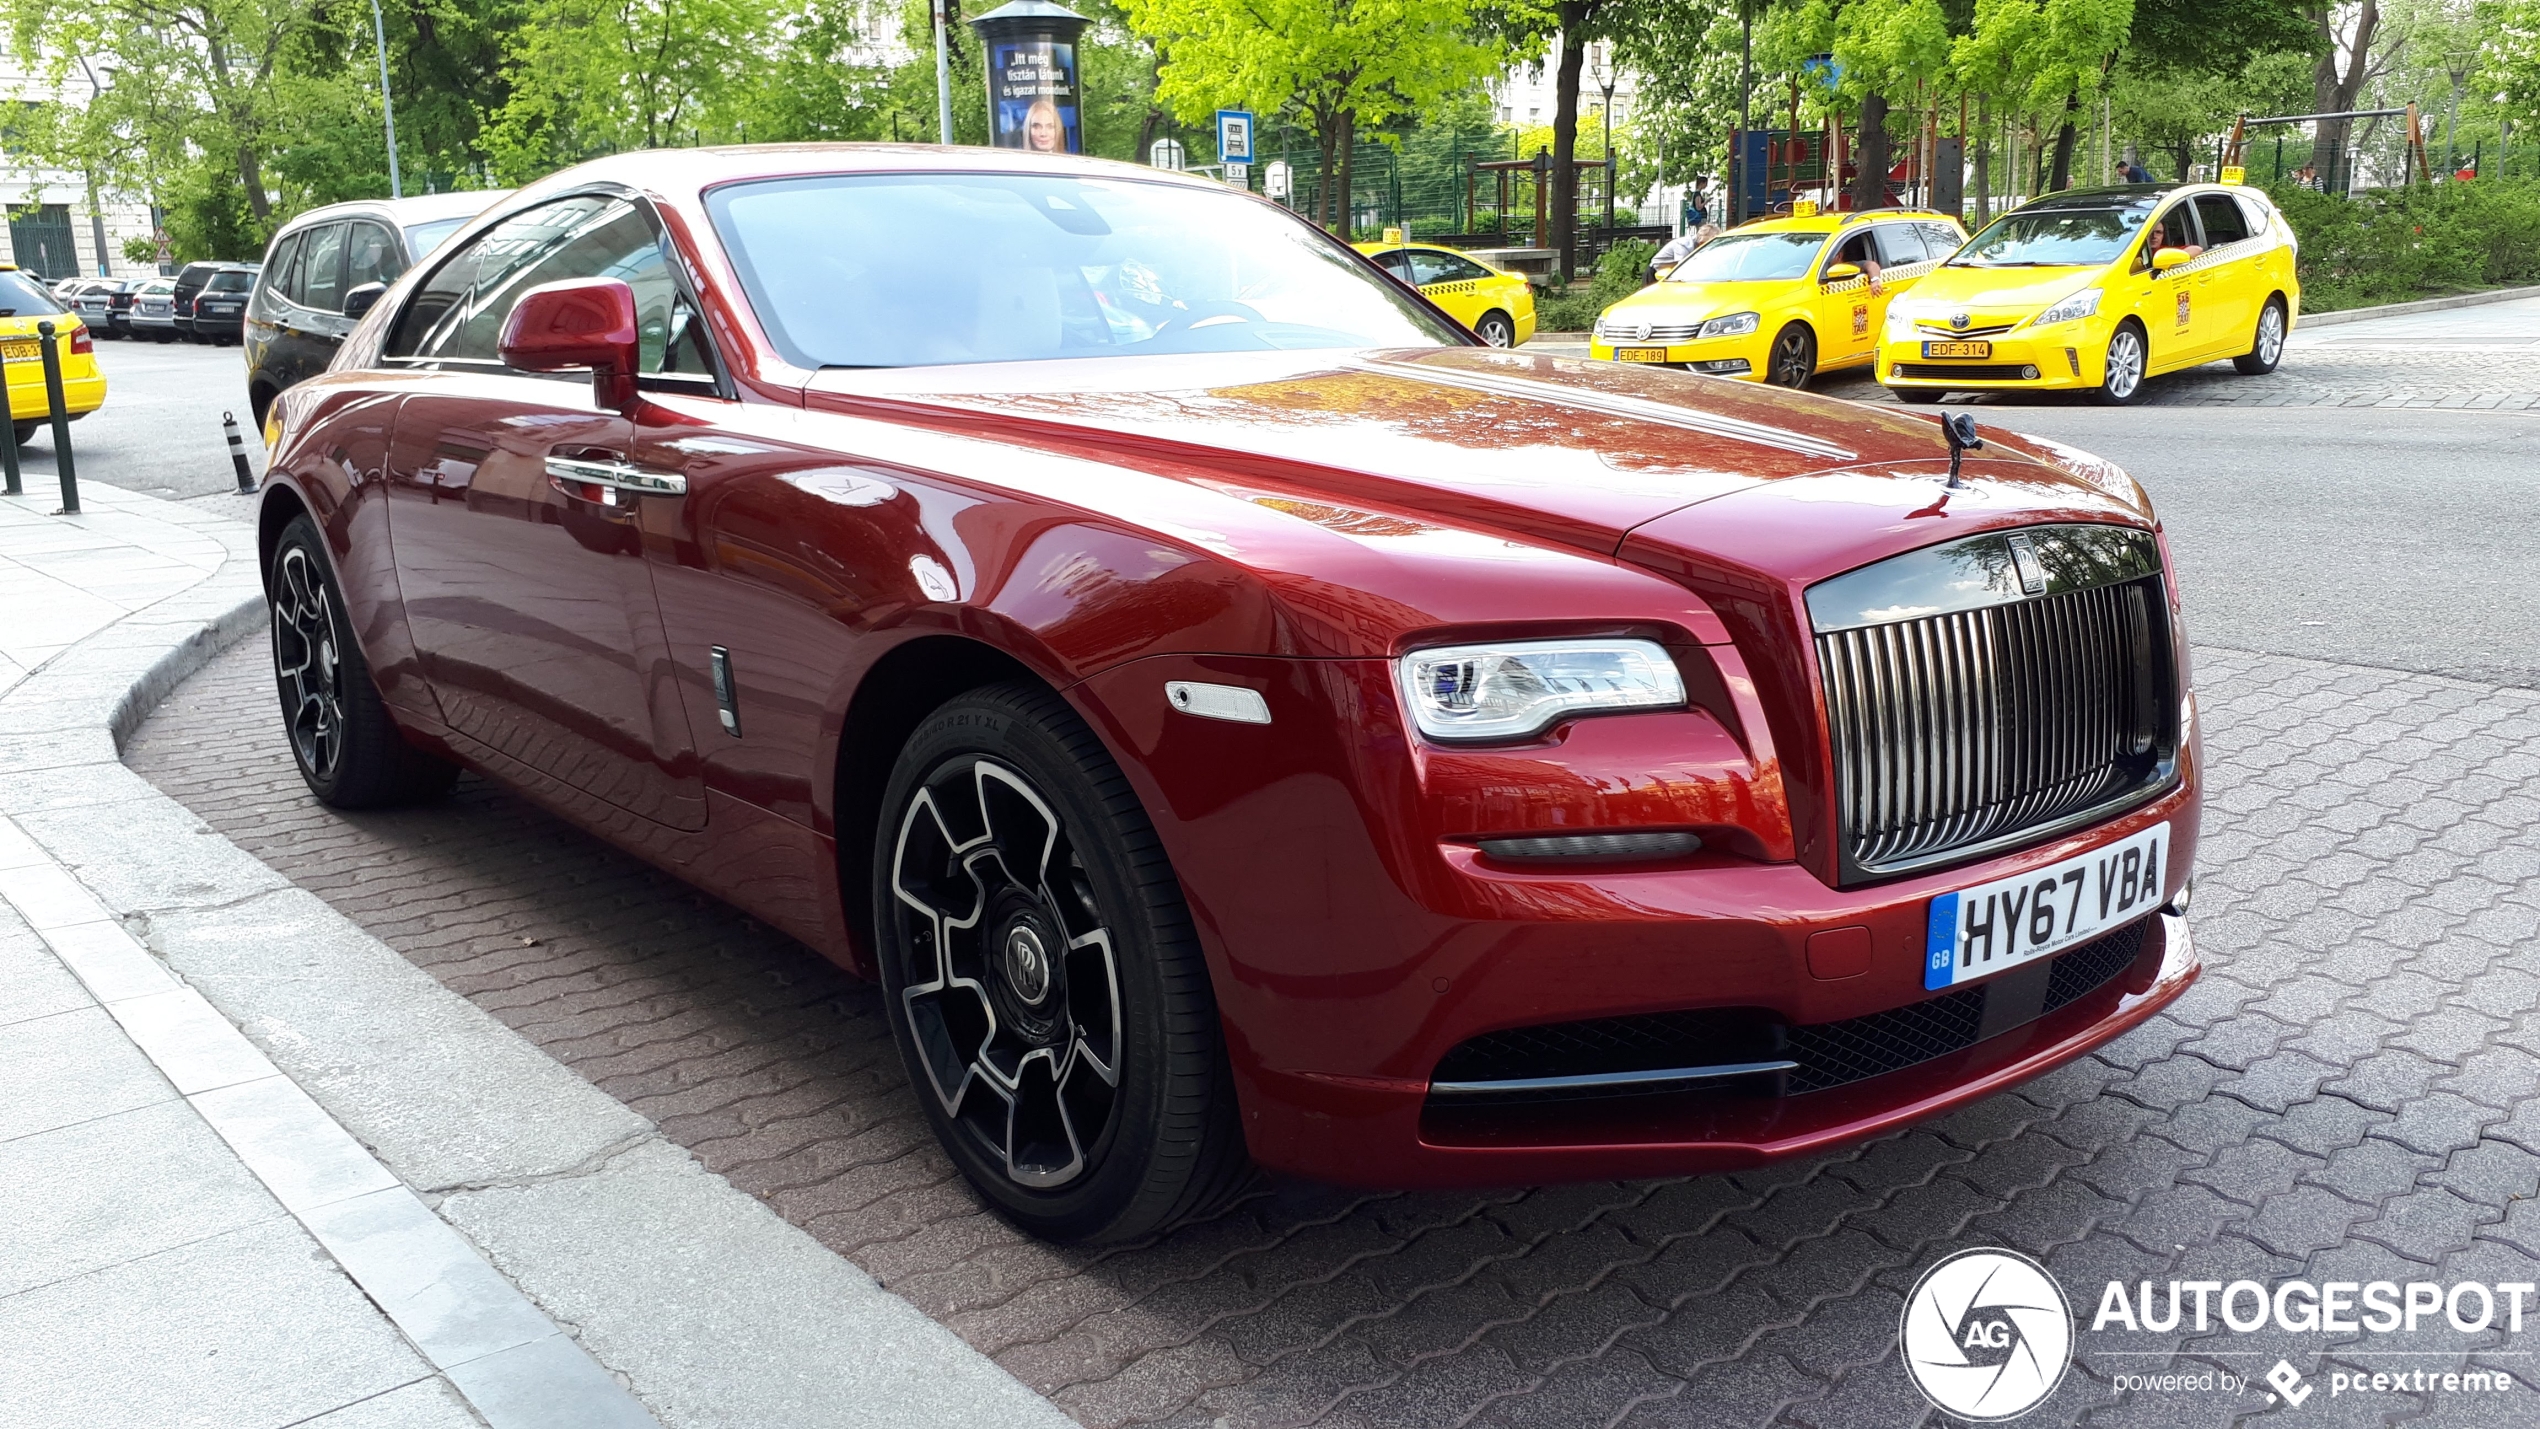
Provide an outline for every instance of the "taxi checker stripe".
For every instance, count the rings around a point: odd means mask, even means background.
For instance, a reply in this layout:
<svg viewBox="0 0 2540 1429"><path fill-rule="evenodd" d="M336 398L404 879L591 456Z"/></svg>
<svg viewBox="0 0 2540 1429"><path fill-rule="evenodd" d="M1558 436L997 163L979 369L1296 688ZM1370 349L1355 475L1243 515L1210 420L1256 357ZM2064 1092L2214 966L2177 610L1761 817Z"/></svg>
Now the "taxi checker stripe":
<svg viewBox="0 0 2540 1429"><path fill-rule="evenodd" d="M1936 260L1926 260L1917 263L1900 265L1882 270L1881 278L1882 286L1921 276L1939 266ZM1824 285L1824 291L1830 294L1847 292L1866 288L1868 280L1866 275Z"/></svg>
<svg viewBox="0 0 2540 1429"><path fill-rule="evenodd" d="M1785 429L1618 394L1580 390L1522 378L1441 370L1431 364L1375 359L1350 360L1345 366L1381 375L1406 376L1422 382L1648 421L1839 462L1857 459L1858 452Z"/></svg>
<svg viewBox="0 0 2540 1429"><path fill-rule="evenodd" d="M2249 238L2214 247L2169 271L2172 275L2195 272L2247 256L2266 243L2263 239Z"/></svg>

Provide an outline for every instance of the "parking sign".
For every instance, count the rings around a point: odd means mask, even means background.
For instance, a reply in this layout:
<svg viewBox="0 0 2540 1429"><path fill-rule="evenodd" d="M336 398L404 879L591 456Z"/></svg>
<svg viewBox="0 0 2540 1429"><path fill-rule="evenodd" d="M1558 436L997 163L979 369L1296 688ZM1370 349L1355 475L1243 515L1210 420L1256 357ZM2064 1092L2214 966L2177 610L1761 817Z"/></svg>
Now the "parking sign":
<svg viewBox="0 0 2540 1429"><path fill-rule="evenodd" d="M1249 111L1221 110L1216 113L1219 157L1223 163L1250 163L1253 158L1253 135L1254 115Z"/></svg>

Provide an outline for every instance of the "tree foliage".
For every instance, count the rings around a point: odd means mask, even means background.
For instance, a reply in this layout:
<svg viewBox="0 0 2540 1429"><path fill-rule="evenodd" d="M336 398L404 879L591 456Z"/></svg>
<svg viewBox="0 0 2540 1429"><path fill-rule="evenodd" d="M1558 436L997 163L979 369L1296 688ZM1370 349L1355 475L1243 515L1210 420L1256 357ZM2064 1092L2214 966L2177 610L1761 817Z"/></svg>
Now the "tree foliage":
<svg viewBox="0 0 2540 1429"><path fill-rule="evenodd" d="M1476 34L1470 0L1121 0L1129 25L1159 49L1156 100L1186 123L1197 124L1218 108L1246 108L1262 116L1288 119L1313 136L1318 149L1320 222L1343 228L1355 132L1429 109L1443 99L1476 86L1502 64L1507 49Z"/></svg>

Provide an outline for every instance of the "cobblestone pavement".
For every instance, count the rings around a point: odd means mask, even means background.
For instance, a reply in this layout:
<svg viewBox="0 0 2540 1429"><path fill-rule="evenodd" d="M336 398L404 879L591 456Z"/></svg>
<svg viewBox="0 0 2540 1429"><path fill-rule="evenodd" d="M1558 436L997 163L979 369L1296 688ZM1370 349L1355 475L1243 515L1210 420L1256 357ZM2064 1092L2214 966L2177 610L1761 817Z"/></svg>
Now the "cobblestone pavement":
<svg viewBox="0 0 2540 1429"><path fill-rule="evenodd" d="M2539 856L2528 833L2540 811L2540 693L2213 649L2202 651L2199 678L2212 776L2195 922L2208 972L2178 1005L2095 1056L1940 1121L1837 1155L1748 1174L1470 1195L1372 1195L1285 1184L1155 1243L1095 1253L1036 1245L980 1211L935 1149L905 1087L873 995L801 948L471 778L441 807L341 816L306 797L277 737L260 641L197 674L139 732L127 760L199 815L661 1126L701 1158L993 1356L1087 1425L1891 1425L1930 1420L1893 1351L1903 1293L1940 1254L1986 1243L2025 1250L2056 1272L2084 1323L2107 1279L2540 1280ZM2371 1349L2487 1347L2476 1363L2517 1376L2508 1416L2493 1396L2318 1394L2302 1423L2530 1423L2540 1375L2497 1335L2270 1340L2213 1329L2205 1335L2093 1335L2039 1423L2223 1424L2267 1409L2264 1389L2186 1398L2115 1393L2114 1373L2222 1368L2248 1381L2285 1354L2299 1369L2465 1367L2458 1358L2368 1359Z"/></svg>
<svg viewBox="0 0 2540 1429"><path fill-rule="evenodd" d="M2540 365L2529 352L2489 352L2455 349L2394 350L2390 348L2309 346L2288 350L2277 371L2262 377L2244 377L2224 361L2150 379L2140 400L2143 406L2228 406L2457 408L2475 410L2528 410L2540 405ZM1895 397L1861 371L1827 375L1812 390L1854 401L1893 403ZM2087 396L2071 393L1991 395L1980 400L1988 407L2050 406L2087 402Z"/></svg>

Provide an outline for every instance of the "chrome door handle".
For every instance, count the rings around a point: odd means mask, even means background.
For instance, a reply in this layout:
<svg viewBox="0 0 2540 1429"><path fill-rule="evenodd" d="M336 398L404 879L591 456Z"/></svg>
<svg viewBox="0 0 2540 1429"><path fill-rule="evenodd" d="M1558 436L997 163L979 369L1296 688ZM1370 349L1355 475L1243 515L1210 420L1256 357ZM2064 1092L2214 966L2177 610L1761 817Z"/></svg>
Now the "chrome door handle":
<svg viewBox="0 0 2540 1429"><path fill-rule="evenodd" d="M687 494L688 485L685 474L652 470L613 460L547 455L544 463L547 474L557 480L575 482L641 495L676 496Z"/></svg>

